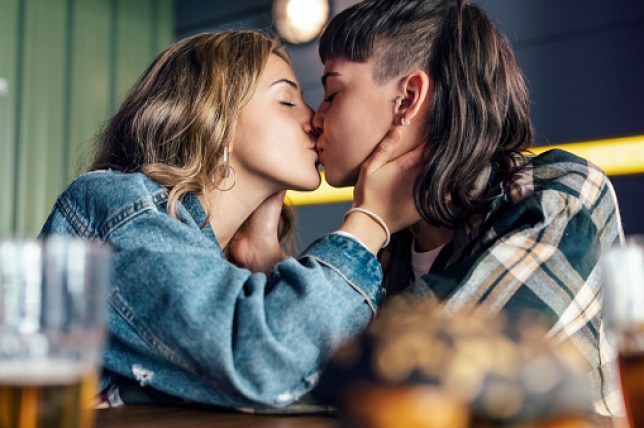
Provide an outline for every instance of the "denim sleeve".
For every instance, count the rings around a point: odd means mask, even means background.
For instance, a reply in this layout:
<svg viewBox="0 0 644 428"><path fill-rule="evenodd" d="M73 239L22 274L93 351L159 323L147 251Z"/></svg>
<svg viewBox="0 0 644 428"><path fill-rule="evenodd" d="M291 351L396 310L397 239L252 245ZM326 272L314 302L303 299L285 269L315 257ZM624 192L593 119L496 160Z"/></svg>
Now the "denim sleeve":
<svg viewBox="0 0 644 428"><path fill-rule="evenodd" d="M133 363L138 357L154 366L155 375L145 380L150 387L191 400L226 406L285 406L307 392L314 386L319 371L337 345L365 328L380 300L381 270L376 258L357 242L345 236L327 235L311 245L298 259L289 258L277 265L269 276L239 268L225 260L218 249L200 233L161 213L149 211L141 214L112 232L109 240L120 250L115 254L113 270L115 277L111 300L110 331L115 348L108 350L106 360L109 370L132 377Z"/></svg>

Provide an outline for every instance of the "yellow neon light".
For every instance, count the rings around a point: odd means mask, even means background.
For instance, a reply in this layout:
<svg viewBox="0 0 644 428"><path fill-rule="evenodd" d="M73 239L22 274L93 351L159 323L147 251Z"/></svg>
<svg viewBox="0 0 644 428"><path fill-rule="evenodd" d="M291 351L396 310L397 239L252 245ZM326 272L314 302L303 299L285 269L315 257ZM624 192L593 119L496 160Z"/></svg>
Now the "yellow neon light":
<svg viewBox="0 0 644 428"><path fill-rule="evenodd" d="M554 148L560 148L573 153L592 162L604 170L607 175L623 175L644 173L644 135L638 136L583 142L541 147L531 149L532 152L539 154Z"/></svg>
<svg viewBox="0 0 644 428"><path fill-rule="evenodd" d="M534 153L539 154L551 149L558 148L563 149L589 160L604 170L607 175L624 175L644 173L644 135L620 138L537 147L530 149ZM300 205L319 204L352 201L353 187L337 188L331 187L323 178L322 183L318 189L312 192L306 192L288 191L286 196L293 205Z"/></svg>
<svg viewBox="0 0 644 428"><path fill-rule="evenodd" d="M304 205L317 204L332 203L350 201L353 199L353 187L334 188L328 184L324 178L324 173L322 173L322 181L320 187L314 191L310 192L291 191L287 191L286 198L294 205Z"/></svg>

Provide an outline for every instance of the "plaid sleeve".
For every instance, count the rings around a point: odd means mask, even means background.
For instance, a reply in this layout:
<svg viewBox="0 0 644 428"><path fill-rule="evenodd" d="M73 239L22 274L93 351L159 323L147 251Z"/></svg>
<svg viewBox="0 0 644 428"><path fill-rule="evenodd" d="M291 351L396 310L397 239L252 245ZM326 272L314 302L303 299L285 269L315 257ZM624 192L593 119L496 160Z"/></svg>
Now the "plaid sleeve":
<svg viewBox="0 0 644 428"><path fill-rule="evenodd" d="M549 328L548 337L556 342L570 340L587 359L590 367L589 378L596 396L595 408L601 413L612 414L619 410L620 403L609 355L603 335L601 316L602 285L598 270L598 262L601 252L623 236L615 194L609 181L602 171L585 160L559 149L535 157L515 173L507 185L502 199L482 223L475 243L469 242L466 250L453 247L450 263L425 275L414 287L413 291L440 301L445 311L452 313L467 310L490 316L503 312L512 315L528 312L537 313Z"/></svg>

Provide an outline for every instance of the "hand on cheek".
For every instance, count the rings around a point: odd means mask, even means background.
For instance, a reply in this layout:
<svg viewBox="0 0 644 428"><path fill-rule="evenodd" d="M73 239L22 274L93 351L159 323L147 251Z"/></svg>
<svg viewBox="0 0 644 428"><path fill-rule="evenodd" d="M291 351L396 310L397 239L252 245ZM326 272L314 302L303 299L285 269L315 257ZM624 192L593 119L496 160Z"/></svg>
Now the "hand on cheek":
<svg viewBox="0 0 644 428"><path fill-rule="evenodd" d="M398 155L399 150L402 139L402 131L399 126L395 126L386 135L376 148L370 157L362 165L359 178L354 190L354 207L359 207L367 210L385 223L391 232L396 232L419 221L420 215L415 207L413 188L420 169L424 145L420 145L408 152ZM357 212L348 216L342 229L354 233L351 229L363 236L357 236L372 249L378 240L380 246L385 242L386 236L379 222L369 215ZM371 234L375 231L375 237ZM364 241L363 237L370 242Z"/></svg>

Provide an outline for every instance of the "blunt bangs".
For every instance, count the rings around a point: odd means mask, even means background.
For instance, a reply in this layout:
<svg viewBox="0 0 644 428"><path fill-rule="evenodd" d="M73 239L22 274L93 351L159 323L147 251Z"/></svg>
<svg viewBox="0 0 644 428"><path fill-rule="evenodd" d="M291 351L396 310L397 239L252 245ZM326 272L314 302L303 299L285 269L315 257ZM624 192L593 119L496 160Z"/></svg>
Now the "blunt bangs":
<svg viewBox="0 0 644 428"><path fill-rule="evenodd" d="M365 31L365 28L374 28L374 24L367 14L361 14L359 10L353 11L349 9L342 12L332 19L325 29L320 38L319 47L319 55L323 64L327 59L341 58L345 58L353 62L366 62L371 58L373 51L373 46L376 35L375 31Z"/></svg>

